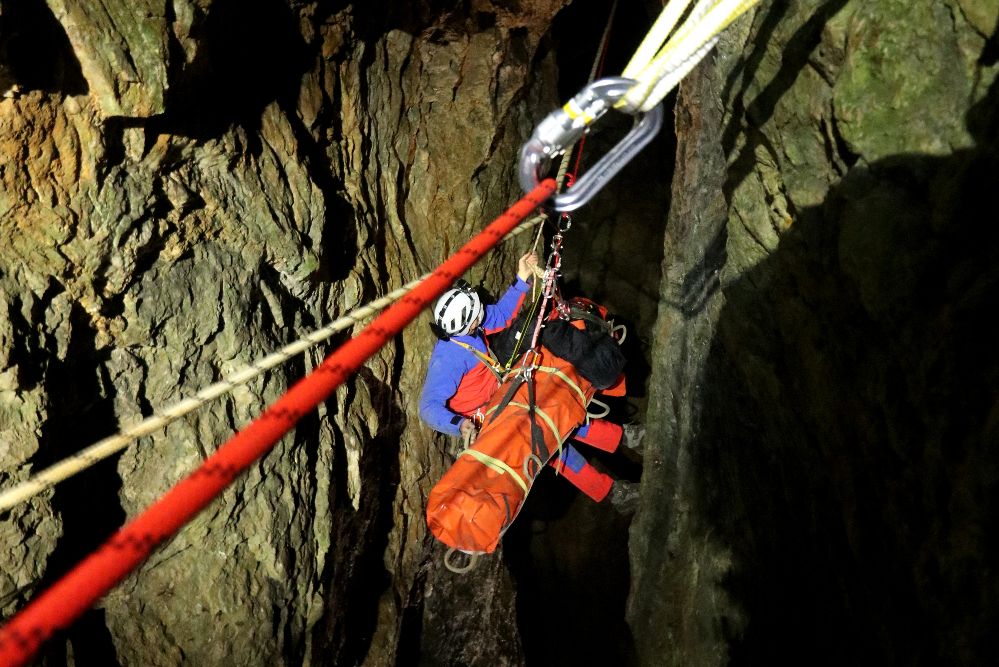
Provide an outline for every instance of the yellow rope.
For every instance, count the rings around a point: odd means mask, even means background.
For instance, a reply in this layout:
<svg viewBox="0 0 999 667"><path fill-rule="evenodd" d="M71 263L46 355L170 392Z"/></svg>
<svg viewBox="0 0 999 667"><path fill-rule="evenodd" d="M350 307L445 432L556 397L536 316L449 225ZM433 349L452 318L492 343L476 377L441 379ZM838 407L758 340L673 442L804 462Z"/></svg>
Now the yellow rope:
<svg viewBox="0 0 999 667"><path fill-rule="evenodd" d="M686 20L677 28L677 22L689 6L691 0L670 0L625 69L623 76L637 80L637 84L614 106L633 112L646 112L654 108L711 49L720 35L731 23L758 4L760 0L700 0L690 12Z"/></svg>

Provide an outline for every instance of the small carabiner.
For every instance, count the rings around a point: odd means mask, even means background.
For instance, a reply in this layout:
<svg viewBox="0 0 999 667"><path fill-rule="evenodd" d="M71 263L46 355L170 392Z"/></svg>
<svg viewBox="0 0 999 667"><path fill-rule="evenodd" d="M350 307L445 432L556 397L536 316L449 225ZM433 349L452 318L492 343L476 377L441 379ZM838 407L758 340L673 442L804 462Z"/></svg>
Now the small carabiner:
<svg viewBox="0 0 999 667"><path fill-rule="evenodd" d="M545 162L563 152L582 136L589 125L601 117L638 82L622 77L608 77L590 83L560 109L553 112L539 123L531 137L521 149L519 169L520 184L525 191L533 190L541 180L541 170ZM556 211L573 211L586 203L628 162L654 138L661 128L663 117L661 103L644 114L624 138L566 191L552 197Z"/></svg>

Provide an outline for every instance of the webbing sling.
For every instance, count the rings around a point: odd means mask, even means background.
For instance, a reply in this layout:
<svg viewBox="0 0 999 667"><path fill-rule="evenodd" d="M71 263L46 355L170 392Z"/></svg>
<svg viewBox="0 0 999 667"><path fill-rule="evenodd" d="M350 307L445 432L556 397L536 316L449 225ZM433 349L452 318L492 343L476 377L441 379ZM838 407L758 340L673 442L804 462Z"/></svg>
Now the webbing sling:
<svg viewBox="0 0 999 667"><path fill-rule="evenodd" d="M483 429L493 419L502 412L512 399L519 387L525 380L524 375L518 375L510 382L510 386L499 403L493 408L487 411L487 418L483 425Z"/></svg>
<svg viewBox="0 0 999 667"><path fill-rule="evenodd" d="M559 451L561 451L561 447L566 437L560 433L553 419L543 410L539 408L535 408L537 414L546 424L554 435L559 446ZM523 403L513 401L510 405L528 410L529 406Z"/></svg>
<svg viewBox="0 0 999 667"><path fill-rule="evenodd" d="M528 411L531 433L531 444L532 454L540 459L542 455L547 453L544 444L544 437L538 424L535 417L537 411L535 382L533 372L527 377Z"/></svg>
<svg viewBox="0 0 999 667"><path fill-rule="evenodd" d="M505 375L505 370L491 354L488 355L483 353L471 345L450 338L449 341L465 349L470 352L486 365L496 377L499 382L502 382ZM487 351L489 349L487 341Z"/></svg>

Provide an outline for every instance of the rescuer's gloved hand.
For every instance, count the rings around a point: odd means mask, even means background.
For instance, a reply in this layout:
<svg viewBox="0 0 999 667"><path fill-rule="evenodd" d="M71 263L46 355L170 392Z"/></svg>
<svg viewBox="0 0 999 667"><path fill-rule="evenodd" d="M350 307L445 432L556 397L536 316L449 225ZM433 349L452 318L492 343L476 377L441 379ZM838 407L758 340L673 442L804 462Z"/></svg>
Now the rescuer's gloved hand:
<svg viewBox="0 0 999 667"><path fill-rule="evenodd" d="M462 441L466 443L466 446L470 446L474 441L478 433L478 429L473 420L465 418L461 423L459 427Z"/></svg>
<svg viewBox="0 0 999 667"><path fill-rule="evenodd" d="M536 253L532 251L519 258L517 276L522 280L527 281L529 277L535 274L538 266L538 257Z"/></svg>

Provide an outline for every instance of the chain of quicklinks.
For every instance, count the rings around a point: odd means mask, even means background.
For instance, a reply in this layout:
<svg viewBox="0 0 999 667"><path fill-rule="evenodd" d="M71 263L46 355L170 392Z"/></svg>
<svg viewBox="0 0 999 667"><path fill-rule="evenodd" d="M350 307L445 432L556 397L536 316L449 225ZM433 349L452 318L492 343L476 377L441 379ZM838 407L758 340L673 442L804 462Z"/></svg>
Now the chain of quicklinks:
<svg viewBox="0 0 999 667"><path fill-rule="evenodd" d="M558 279L561 275L562 255L565 234L571 227L571 217L566 213L562 213L556 223L556 229L551 242L551 250L546 263L543 280L544 284L542 302L537 318L529 351L532 352L524 358L534 361L537 356L536 350L548 303L553 300L558 304Z"/></svg>

